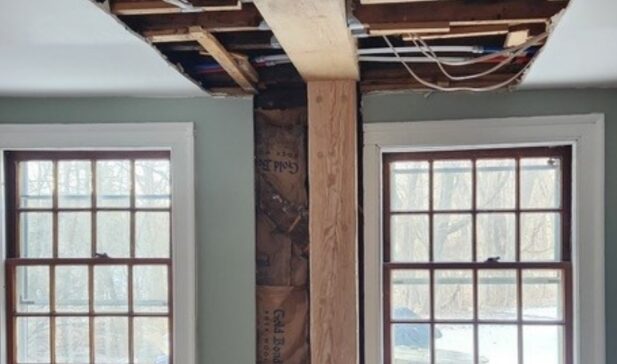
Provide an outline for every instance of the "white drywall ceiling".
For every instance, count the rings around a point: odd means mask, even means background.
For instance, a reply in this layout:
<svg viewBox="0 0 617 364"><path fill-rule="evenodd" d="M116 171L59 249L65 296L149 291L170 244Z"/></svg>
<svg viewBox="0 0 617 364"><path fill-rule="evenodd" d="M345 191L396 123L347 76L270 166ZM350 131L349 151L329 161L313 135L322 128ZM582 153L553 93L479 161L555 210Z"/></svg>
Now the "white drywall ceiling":
<svg viewBox="0 0 617 364"><path fill-rule="evenodd" d="M547 45L531 68L523 83L522 88L592 87L617 87L617 0L571 0L569 7L550 38Z"/></svg>
<svg viewBox="0 0 617 364"><path fill-rule="evenodd" d="M154 49L131 33L122 25L89 0L0 0L0 95L7 96L202 96L206 94L166 62Z"/></svg>

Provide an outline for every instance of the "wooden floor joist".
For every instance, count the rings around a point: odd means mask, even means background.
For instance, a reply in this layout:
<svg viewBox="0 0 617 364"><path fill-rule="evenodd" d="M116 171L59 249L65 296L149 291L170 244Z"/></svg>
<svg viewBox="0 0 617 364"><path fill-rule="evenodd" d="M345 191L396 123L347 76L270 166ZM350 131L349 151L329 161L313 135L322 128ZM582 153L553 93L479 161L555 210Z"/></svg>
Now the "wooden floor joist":
<svg viewBox="0 0 617 364"><path fill-rule="evenodd" d="M239 1L233 5L217 6L198 6L182 8L161 0L139 1L141 2L129 1L116 1L111 3L111 12L118 15L145 15L170 14L188 12L226 11L241 10L242 5Z"/></svg>
<svg viewBox="0 0 617 364"><path fill-rule="evenodd" d="M451 0L447 1L434 1L363 5L357 5L354 14L359 21L372 27L386 23L413 24L439 22L447 22L452 26L487 24L517 24L545 22L567 6L568 1L528 0L506 0L495 2L470 2L466 0Z"/></svg>
<svg viewBox="0 0 617 364"><path fill-rule="evenodd" d="M358 79L359 71L357 60L356 44L347 26L347 20L346 5L344 0L254 0L255 4L294 65L305 80Z"/></svg>
<svg viewBox="0 0 617 364"><path fill-rule="evenodd" d="M211 32L254 30L258 30L263 18L252 3L244 3L241 10L233 11L215 11L192 13L158 14L151 15L129 16L120 16L121 20L127 24L132 30L142 33L154 31L169 32L177 32L192 26L199 26Z"/></svg>
<svg viewBox="0 0 617 364"><path fill-rule="evenodd" d="M243 62L239 61L223 47L223 45L209 32L200 27L192 27L188 29L191 37L200 44L234 80L244 91L251 93L256 93L256 89L254 84L256 81L256 71L252 68L248 62Z"/></svg>
<svg viewBox="0 0 617 364"><path fill-rule="evenodd" d="M322 364L357 364L359 359L358 306L357 243L357 148L357 90L355 81L309 81L308 86L309 203L310 297L311 362Z"/></svg>

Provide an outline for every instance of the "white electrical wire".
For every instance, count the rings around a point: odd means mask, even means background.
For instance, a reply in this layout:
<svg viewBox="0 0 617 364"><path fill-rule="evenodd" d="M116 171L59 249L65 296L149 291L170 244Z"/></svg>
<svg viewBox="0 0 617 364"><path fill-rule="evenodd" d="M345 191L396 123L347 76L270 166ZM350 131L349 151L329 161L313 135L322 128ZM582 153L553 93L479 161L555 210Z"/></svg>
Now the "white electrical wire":
<svg viewBox="0 0 617 364"><path fill-rule="evenodd" d="M493 73L504 67L517 57L527 52L528 49L546 38L548 34L544 33L542 36L538 36L529 41L524 43L525 46L512 53L503 60L491 68L479 73L462 76L453 76L445 69L443 61L448 61L438 57L434 51L427 43L418 36L414 34L410 35L415 46L420 48L423 55L435 62L443 74L448 78L455 81L459 81L475 79L483 77ZM421 43L422 47L419 46L417 40ZM428 48L428 53L423 47Z"/></svg>
<svg viewBox="0 0 617 364"><path fill-rule="evenodd" d="M542 33L517 46L505 49L501 51L489 54L485 56L475 58L471 60L463 62L450 62L446 61L441 63L447 66L451 66L455 67L464 66L485 62L501 56L509 57L513 54L516 53L522 49L528 49L548 37L548 33ZM436 61L441 61L435 54L434 47L429 46L420 36L416 35L415 36L418 40L434 57L426 56ZM414 39L414 35L412 35L412 42Z"/></svg>
<svg viewBox="0 0 617 364"><path fill-rule="evenodd" d="M485 87L444 87L425 80L418 76L401 57L386 35L382 37L386 43L392 50L395 56L401 63L415 80L421 84L432 89L447 92L467 91L474 92L484 92L497 90L509 85L511 83L519 78L530 66L531 62L526 65L512 77L504 81L494 85Z"/></svg>
<svg viewBox="0 0 617 364"><path fill-rule="evenodd" d="M445 65L452 66L465 66L473 64L482 63L493 59L502 56L510 56L514 52L516 52L524 48L528 48L531 46L536 44L548 36L548 33L543 33L539 35L534 37L533 37L526 42L518 46L513 47L505 49L501 51L478 57L466 61L460 62L454 62L442 61L441 63ZM420 43L426 46L424 47L432 51L432 47L428 46L420 37Z"/></svg>

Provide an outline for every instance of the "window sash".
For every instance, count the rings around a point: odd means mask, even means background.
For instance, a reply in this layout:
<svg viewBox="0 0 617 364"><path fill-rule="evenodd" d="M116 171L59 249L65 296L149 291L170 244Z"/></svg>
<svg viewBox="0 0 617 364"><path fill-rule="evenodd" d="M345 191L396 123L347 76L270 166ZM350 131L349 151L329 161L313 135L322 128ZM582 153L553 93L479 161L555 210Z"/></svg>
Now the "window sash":
<svg viewBox="0 0 617 364"><path fill-rule="evenodd" d="M89 363L95 363L95 332L94 320L98 317L122 317L128 319L128 363L134 363L134 319L143 317L160 318L168 318L168 333L169 363L173 364L174 353L173 338L173 280L171 238L171 221L169 236L169 256L165 258L140 258L135 255L136 237L135 228L136 212L168 212L171 220L172 209L170 196L170 207L136 207L136 160L164 159L170 160L170 151L144 151L44 151L8 152L5 161L7 188L7 258L5 262L6 271L7 315L7 356L10 363L18 363L16 331L16 319L27 317L50 317L50 360L52 364L56 362L55 346L57 337L56 332L56 319L63 317L88 317L89 337ZM20 193L18 164L22 161L53 161L54 185L52 196L52 206L48 208L32 208L19 206ZM130 160L130 207L97 207L97 189L96 162L106 160ZM93 256L97 253L97 212L120 211L130 213L130 257L121 258L99 257ZM59 195L58 162L63 161L73 161L82 160L91 161L91 195L90 208L58 207ZM167 312L135 312L133 278L134 268L141 266L164 266L167 273ZM120 312L96 312L94 305L94 267L111 265L127 267L127 310ZM91 249L92 257L76 258L59 258L58 215L63 212L89 212L91 216ZM52 258L29 258L20 256L20 220L19 215L24 212L50 212L53 217ZM78 266L87 267L88 273L88 310L83 312L57 312L55 308L56 268L63 266ZM17 312L17 267L42 266L49 267L49 312Z"/></svg>
<svg viewBox="0 0 617 364"><path fill-rule="evenodd" d="M435 360L434 328L436 324L456 323L473 325L474 335L474 364L479 362L479 342L478 333L480 324L515 325L518 331L518 352L519 364L523 359L523 325L560 325L564 327L565 339L565 364L573 364L573 306L571 248L571 146L563 147L539 147L399 153L383 153L382 173L383 205L382 215L383 227L383 259L382 263L383 279L383 342L385 363L392 363L392 325L399 323L411 323L428 324L430 328L430 351L431 363ZM562 272L564 292L564 311L562 320L548 321L533 321L523 320L522 283L522 272L526 269L554 269ZM531 157L552 157L561 159L560 187L561 193L559 207L542 209L522 208L520 204L521 196L521 159ZM559 213L561 218L561 256L559 261L551 262L529 262L521 261L520 215L526 212L552 212ZM485 269L507 269L516 271L517 303L517 319L508 321L479 320L478 315L478 271ZM426 320L393 320L391 313L391 273L393 269L400 270L422 269L430 272L430 318ZM511 209L478 209L476 199L477 179L477 169L476 160L481 159L503 159L515 159L515 207ZM443 269L472 270L473 310L473 318L469 320L436 320L434 311L435 303L435 292L434 272ZM515 215L515 251L516 257L514 262L477 262L477 231L476 221L479 213L511 213ZM434 180L433 165L435 160L471 160L471 208L455 210L438 210L434 208L433 194ZM391 206L391 163L403 161L429 161L428 178L428 208L420 211L392 211ZM433 219L435 215L465 213L471 215L471 225L472 262L434 262L434 252ZM391 217L397 215L420 215L429 215L429 258L427 262L393 262L391 258Z"/></svg>

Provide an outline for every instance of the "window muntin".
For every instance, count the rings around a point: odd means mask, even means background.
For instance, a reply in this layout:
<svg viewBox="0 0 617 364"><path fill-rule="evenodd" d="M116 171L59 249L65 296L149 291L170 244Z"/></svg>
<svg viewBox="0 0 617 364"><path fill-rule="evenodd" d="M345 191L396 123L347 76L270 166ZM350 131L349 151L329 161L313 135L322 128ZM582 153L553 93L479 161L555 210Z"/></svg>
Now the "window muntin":
<svg viewBox="0 0 617 364"><path fill-rule="evenodd" d="M570 219L571 147L536 148L383 154L384 212L383 216L384 248L384 353L386 363L511 363L516 364L541 363L572 364L572 292L570 240Z"/></svg>
<svg viewBox="0 0 617 364"><path fill-rule="evenodd" d="M170 166L169 151L130 151L76 152L9 152L6 159L8 248L7 271L7 311L9 363L35 363L74 364L81 363L172 363L171 237Z"/></svg>

